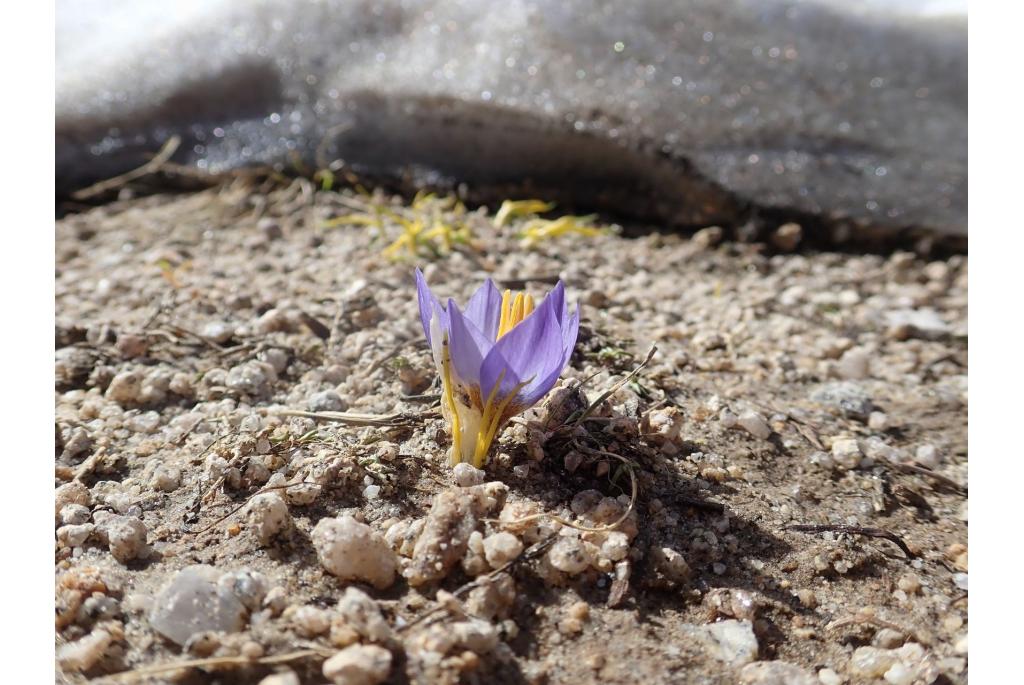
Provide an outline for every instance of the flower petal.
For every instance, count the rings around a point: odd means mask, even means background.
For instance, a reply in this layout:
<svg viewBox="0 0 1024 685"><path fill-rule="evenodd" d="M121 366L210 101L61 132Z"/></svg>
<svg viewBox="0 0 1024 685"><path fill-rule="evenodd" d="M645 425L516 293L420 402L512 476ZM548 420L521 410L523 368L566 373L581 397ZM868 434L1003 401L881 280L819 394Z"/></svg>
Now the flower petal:
<svg viewBox="0 0 1024 685"><path fill-rule="evenodd" d="M496 340L500 321L502 300L501 294L489 277L485 282L473 295L467 303L465 314L465 318L472 322L485 337L492 342Z"/></svg>
<svg viewBox="0 0 1024 685"><path fill-rule="evenodd" d="M561 334L563 345L563 353L560 363L545 376L521 391L518 401L526 408L535 404L547 394L555 384L567 365L573 353L579 329L579 305L577 304L576 312L562 325Z"/></svg>
<svg viewBox="0 0 1024 685"><path fill-rule="evenodd" d="M479 385L481 378L481 369L484 358L493 346L493 342L487 339L474 323L464 316L454 301L450 299L447 310L450 324L449 333L449 347L453 368L460 381L465 384L472 385Z"/></svg>
<svg viewBox="0 0 1024 685"><path fill-rule="evenodd" d="M501 376L501 383L498 396L503 398L521 382L529 380L526 386L520 390L520 395L532 391L545 381L555 368L561 369L562 359L564 355L562 334L554 307L556 301L549 296L538 308L499 340L487 354L480 373L481 393L487 395Z"/></svg>
<svg viewBox="0 0 1024 685"><path fill-rule="evenodd" d="M421 322L428 344L433 346L430 329L430 320L436 309L438 314L442 331L448 330L448 318L440 302L430 289L421 270L416 268L415 273L417 288L417 293Z"/></svg>

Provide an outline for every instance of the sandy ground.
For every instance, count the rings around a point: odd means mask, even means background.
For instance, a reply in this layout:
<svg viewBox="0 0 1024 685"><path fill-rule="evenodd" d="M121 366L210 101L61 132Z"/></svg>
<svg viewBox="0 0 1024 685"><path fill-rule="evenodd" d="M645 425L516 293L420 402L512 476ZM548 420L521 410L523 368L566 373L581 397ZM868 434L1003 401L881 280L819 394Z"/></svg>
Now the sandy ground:
<svg viewBox="0 0 1024 685"><path fill-rule="evenodd" d="M522 244L523 218L497 230L485 209L464 213L449 203L316 191L306 181L260 189L241 182L193 194L120 201L57 221L55 596L58 682L81 682L127 671L120 682L319 683L429 682L530 683L918 683L967 682L967 257L928 261L904 252L882 255L793 251L791 228L774 245L719 243L713 229L692 237L653 233L637 238L570 234ZM431 360L420 330L412 271L420 265L437 293L464 301L486 276L540 296L559 275L583 310L580 342L564 377L575 381L506 428L482 474L451 470ZM404 233L397 218L453 228L450 251L440 236L421 240L418 256L386 248ZM183 568L209 564L206 600L174 604L169 585ZM364 537L350 548L332 546L318 522L337 518ZM650 363L580 422L565 417L594 401L639 365L654 344ZM337 411L372 416L372 426L291 415L287 412ZM365 553L367 566L348 578L336 568ZM793 525L824 525L832 531L794 530ZM195 666L157 669L191 659Z"/></svg>

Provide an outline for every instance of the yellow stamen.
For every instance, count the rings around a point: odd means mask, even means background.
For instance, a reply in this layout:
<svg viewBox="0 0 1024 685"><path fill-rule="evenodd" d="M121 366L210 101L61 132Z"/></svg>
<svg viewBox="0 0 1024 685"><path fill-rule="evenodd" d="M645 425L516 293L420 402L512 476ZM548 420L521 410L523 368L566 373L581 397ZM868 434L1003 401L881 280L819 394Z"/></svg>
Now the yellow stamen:
<svg viewBox="0 0 1024 685"><path fill-rule="evenodd" d="M490 393L482 417L473 458L473 466L480 469L485 462L491 445L496 435L508 406L515 398L521 389L531 382L532 378L518 384L494 407L493 399L504 375L504 370Z"/></svg>
<svg viewBox="0 0 1024 685"><path fill-rule="evenodd" d="M523 293L517 293L513 299L511 290L505 290L502 296L501 313L497 335L499 339L527 317L535 309L534 301L531 295Z"/></svg>

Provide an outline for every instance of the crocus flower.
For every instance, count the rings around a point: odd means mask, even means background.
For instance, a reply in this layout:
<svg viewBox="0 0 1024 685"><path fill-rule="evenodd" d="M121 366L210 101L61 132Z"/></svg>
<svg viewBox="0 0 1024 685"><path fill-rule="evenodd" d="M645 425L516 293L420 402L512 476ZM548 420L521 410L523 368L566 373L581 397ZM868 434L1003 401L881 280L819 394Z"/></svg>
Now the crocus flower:
<svg viewBox="0 0 1024 685"><path fill-rule="evenodd" d="M442 413L452 429L451 464L467 462L479 468L485 462L492 442L509 419L534 405L549 392L566 366L574 348L579 328L579 307L571 316L566 302L563 282L559 281L537 307L529 294L499 291L489 278L469 299L464 313L451 298L445 307L430 290L421 271L417 268L416 275L421 322L442 382Z"/></svg>

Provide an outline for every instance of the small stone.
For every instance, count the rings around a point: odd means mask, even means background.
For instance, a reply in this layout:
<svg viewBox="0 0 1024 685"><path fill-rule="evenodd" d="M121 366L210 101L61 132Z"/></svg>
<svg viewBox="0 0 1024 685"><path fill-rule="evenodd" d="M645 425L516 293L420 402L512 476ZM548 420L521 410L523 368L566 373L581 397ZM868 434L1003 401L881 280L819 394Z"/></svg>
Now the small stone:
<svg viewBox="0 0 1024 685"><path fill-rule="evenodd" d="M895 662L884 674L884 680L892 685L912 685L915 681L917 677L916 669L912 669L900 662Z"/></svg>
<svg viewBox="0 0 1024 685"><path fill-rule="evenodd" d="M66 525L80 525L89 522L91 515L90 507L75 503L64 505L60 510L59 514L62 523Z"/></svg>
<svg viewBox="0 0 1024 685"><path fill-rule="evenodd" d="M374 645L352 645L342 650L324 662L322 669L323 676L336 685L377 685L387 678L391 668L392 655L387 649Z"/></svg>
<svg viewBox="0 0 1024 685"><path fill-rule="evenodd" d="M362 637L373 642L385 642L391 638L392 631L380 608L379 604L364 592L354 587L348 587L337 606L340 621L334 623L342 624L356 633L357 637ZM332 631L336 626L332 624Z"/></svg>
<svg viewBox="0 0 1024 685"><path fill-rule="evenodd" d="M691 576L692 571L682 554L668 547L654 547L651 551L651 559L653 567L657 574L661 584L672 587L687 583Z"/></svg>
<svg viewBox="0 0 1024 685"><path fill-rule="evenodd" d="M892 338L898 340L905 340L909 338L920 338L932 340L942 338L950 334L952 329L933 308L923 308L921 309L908 309L894 310L886 313L887 334Z"/></svg>
<svg viewBox="0 0 1024 685"><path fill-rule="evenodd" d="M272 384L276 379L276 373L270 365L256 361L248 361L231 368L228 372L225 383L226 387L230 390L240 394L256 397L262 396L268 393Z"/></svg>
<svg viewBox="0 0 1024 685"><path fill-rule="evenodd" d="M269 590L262 601L262 607L269 611L272 615L276 616L281 614L287 605L287 593L283 587L277 586Z"/></svg>
<svg viewBox="0 0 1024 685"><path fill-rule="evenodd" d="M464 488L482 484L485 480L486 474L483 470L475 468L471 464L464 462L460 462L453 467L453 476L457 485Z"/></svg>
<svg viewBox="0 0 1024 685"><path fill-rule="evenodd" d="M859 465L862 457L863 456L857 441L850 438L835 439L832 444L831 454L836 464L841 467L847 469L854 469Z"/></svg>
<svg viewBox="0 0 1024 685"><path fill-rule="evenodd" d="M177 489L180 485L181 475L180 469L174 466L166 465L162 465L154 469L149 484L152 489L165 492L171 492Z"/></svg>
<svg viewBox="0 0 1024 685"><path fill-rule="evenodd" d="M692 243L701 249L708 249L720 243L724 236L724 232L722 228L718 226L711 226L696 231L691 238Z"/></svg>
<svg viewBox="0 0 1024 685"><path fill-rule="evenodd" d="M941 461L939 453L936 447L930 444L923 444L918 447L915 453L915 460L917 464L926 468L934 470L940 466Z"/></svg>
<svg viewBox="0 0 1024 685"><path fill-rule="evenodd" d="M579 574L588 568L591 560L584 545L580 540L573 538L563 538L554 543L548 552L548 558L552 566L558 570L573 575Z"/></svg>
<svg viewBox="0 0 1024 685"><path fill-rule="evenodd" d="M782 252L792 252L798 247L802 237L802 228L798 223L789 222L781 225L771 234L771 242L776 248Z"/></svg>
<svg viewBox="0 0 1024 685"><path fill-rule="evenodd" d="M852 674L872 678L880 678L898 660L894 650L890 650L867 646L857 647L851 656L849 668Z"/></svg>
<svg viewBox="0 0 1024 685"><path fill-rule="evenodd" d="M202 326L199 333L204 337L218 344L223 344L229 341L233 335L235 327L228 323L221 321L210 321Z"/></svg>
<svg viewBox="0 0 1024 685"><path fill-rule="evenodd" d="M513 534L506 532L499 532L483 539L483 545L485 557L491 568L496 569L501 567L515 559L523 551L523 543Z"/></svg>
<svg viewBox="0 0 1024 685"><path fill-rule="evenodd" d="M302 685L299 677L294 671L288 670L282 672L271 674L259 681L258 685Z"/></svg>
<svg viewBox="0 0 1024 685"><path fill-rule="evenodd" d="M870 374L870 362L871 356L869 352L862 348L852 348L843 353L836 366L836 371L841 378L849 380L857 380L867 378Z"/></svg>
<svg viewBox="0 0 1024 685"><path fill-rule="evenodd" d="M290 531L292 526L292 519L286 503L278 491L263 493L255 496L251 499L246 509L246 513L250 528L262 546L269 546L277 536L283 535Z"/></svg>
<svg viewBox="0 0 1024 685"><path fill-rule="evenodd" d="M723 408L719 413L718 419L724 428L730 429L736 426L739 418L731 411L727 408Z"/></svg>
<svg viewBox="0 0 1024 685"><path fill-rule="evenodd" d="M348 403L336 392L332 390L314 393L310 398L308 404L309 410L315 412L324 412L331 411L342 412L348 409Z"/></svg>
<svg viewBox="0 0 1024 685"><path fill-rule="evenodd" d="M207 631L236 632L245 627L246 609L242 602L228 589L218 585L221 574L211 566L197 565L184 568L173 579L156 597L149 615L149 622L155 630L177 644L184 645L193 635Z"/></svg>
<svg viewBox="0 0 1024 685"><path fill-rule="evenodd" d="M315 606L307 605L296 608L291 614L289 618L297 633L302 637L311 638L321 635L327 632L331 625L330 615L324 610Z"/></svg>
<svg viewBox="0 0 1024 685"><path fill-rule="evenodd" d="M381 536L368 526L349 516L343 516L336 519L321 519L312 531L312 542L321 563L328 572L345 580L366 581L381 590L393 584L397 568L397 561L394 553Z"/></svg>
<svg viewBox="0 0 1024 685"><path fill-rule="evenodd" d="M968 590L968 573L954 573L953 578L954 584L960 589L966 591Z"/></svg>
<svg viewBox="0 0 1024 685"><path fill-rule="evenodd" d="M131 359L145 356L149 348L149 341L146 336L128 333L118 336L115 347L122 358L127 359Z"/></svg>
<svg viewBox="0 0 1024 685"><path fill-rule="evenodd" d="M881 628L875 635L873 641L874 646L884 649L894 649L903 645L906 640L906 636L901 631L890 628Z"/></svg>
<svg viewBox="0 0 1024 685"><path fill-rule="evenodd" d="M62 645L57 651L56 656L57 662L62 669L72 671L87 671L101 659L114 641L114 637L108 629L98 628L77 641Z"/></svg>
<svg viewBox="0 0 1024 685"><path fill-rule="evenodd" d="M422 530L414 546L411 563L406 572L409 583L414 586L442 579L464 556L470 536L477 526L475 495L485 485L444 491L435 496L431 509L424 521Z"/></svg>
<svg viewBox="0 0 1024 685"><path fill-rule="evenodd" d="M815 592L812 589L806 588L797 591L796 595L801 604L806 608L813 609L818 606L818 599Z"/></svg>
<svg viewBox="0 0 1024 685"><path fill-rule="evenodd" d="M739 682L745 685L815 685L819 682L815 675L794 664L782 661L762 661L745 665L740 671Z"/></svg>
<svg viewBox="0 0 1024 685"><path fill-rule="evenodd" d="M258 360L269 365L275 372L280 375L288 368L289 358L288 352L278 347L272 347L261 351L257 356ZM329 382L333 382L326 378L325 378Z"/></svg>
<svg viewBox="0 0 1024 685"><path fill-rule="evenodd" d="M604 541L601 545L600 551L602 556L612 561L620 561L626 558L629 552L629 538L625 533L618 531L610 531L606 536Z"/></svg>
<svg viewBox="0 0 1024 685"><path fill-rule="evenodd" d="M279 309L275 308L271 308L264 313L257 321L254 328L256 332L264 335L274 332L288 332L292 327L292 323L286 313Z"/></svg>
<svg viewBox="0 0 1024 685"><path fill-rule="evenodd" d="M823 685L842 685L843 681L841 677L837 672L830 668L824 668L819 670L817 674L819 682Z"/></svg>
<svg viewBox="0 0 1024 685"><path fill-rule="evenodd" d="M885 413L878 411L871 411L868 417L868 428L874 431L884 431L888 426L888 417Z"/></svg>
<svg viewBox="0 0 1024 685"><path fill-rule="evenodd" d="M920 578L916 574L908 573L901 576L898 580L897 587L907 593L908 595L917 593L921 586Z"/></svg>
<svg viewBox="0 0 1024 685"><path fill-rule="evenodd" d="M762 440L768 439L773 432L762 415L753 411L746 411L739 415L737 423L755 437Z"/></svg>
<svg viewBox="0 0 1024 685"><path fill-rule="evenodd" d="M822 385L809 395L812 401L822 405L834 413L838 413L844 417L859 421L865 421L874 407L871 397L859 384L851 381L839 381Z"/></svg>
<svg viewBox="0 0 1024 685"><path fill-rule="evenodd" d="M146 528L142 521L132 516L121 516L115 515L106 519L98 527L107 539L110 552L115 559L123 564L142 556L146 550L147 534Z"/></svg>
<svg viewBox="0 0 1024 685"><path fill-rule="evenodd" d="M56 537L61 546L67 548L73 548L82 546L95 530L95 525L88 523L75 525L66 525L57 529L56 533Z"/></svg>
<svg viewBox="0 0 1024 685"><path fill-rule="evenodd" d="M759 646L751 621L729 619L706 625L688 627L689 634L704 646L710 656L729 665L736 667L751 663L757 659Z"/></svg>
<svg viewBox="0 0 1024 685"><path fill-rule="evenodd" d="M130 406L142 404L142 390L143 378L141 374L133 370L126 370L115 375L106 390L105 397L123 406Z"/></svg>
<svg viewBox="0 0 1024 685"><path fill-rule="evenodd" d="M268 581L264 575L251 569L244 568L226 573L218 580L218 588L233 594L250 611L255 611L260 607L268 593L267 589Z"/></svg>

